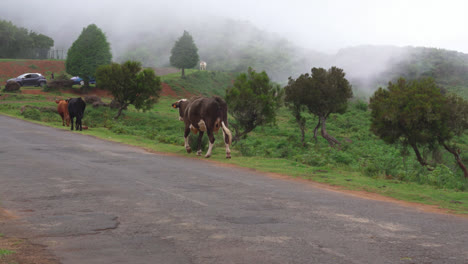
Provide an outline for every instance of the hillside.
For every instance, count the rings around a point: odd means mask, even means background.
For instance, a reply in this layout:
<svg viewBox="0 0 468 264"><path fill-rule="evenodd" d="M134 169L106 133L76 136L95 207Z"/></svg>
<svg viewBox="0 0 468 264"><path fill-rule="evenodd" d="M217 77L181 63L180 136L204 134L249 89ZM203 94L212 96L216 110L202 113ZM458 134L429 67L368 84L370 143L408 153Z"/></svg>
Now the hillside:
<svg viewBox="0 0 468 264"><path fill-rule="evenodd" d="M49 79L51 74L57 75L65 71L65 61L61 60L0 60L0 82L2 86L5 84L6 80L28 72L36 72L40 73Z"/></svg>

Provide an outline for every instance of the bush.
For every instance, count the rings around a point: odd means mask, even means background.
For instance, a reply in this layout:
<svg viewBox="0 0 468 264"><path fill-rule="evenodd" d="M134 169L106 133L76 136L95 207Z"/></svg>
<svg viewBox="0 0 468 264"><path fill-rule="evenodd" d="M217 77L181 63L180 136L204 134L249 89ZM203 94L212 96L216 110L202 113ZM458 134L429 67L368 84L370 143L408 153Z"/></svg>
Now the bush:
<svg viewBox="0 0 468 264"><path fill-rule="evenodd" d="M49 81L47 85L43 90L45 91L49 91L58 89L63 88L72 88L73 84L73 81L68 79L69 80L65 80L55 79L56 80Z"/></svg>
<svg viewBox="0 0 468 264"><path fill-rule="evenodd" d="M21 87L19 83L15 81L8 81L5 87L4 91L7 92L16 92L20 91L20 87Z"/></svg>
<svg viewBox="0 0 468 264"><path fill-rule="evenodd" d="M23 112L22 111L22 115L26 118L38 121L41 119L41 115L40 111L36 108L25 108Z"/></svg>

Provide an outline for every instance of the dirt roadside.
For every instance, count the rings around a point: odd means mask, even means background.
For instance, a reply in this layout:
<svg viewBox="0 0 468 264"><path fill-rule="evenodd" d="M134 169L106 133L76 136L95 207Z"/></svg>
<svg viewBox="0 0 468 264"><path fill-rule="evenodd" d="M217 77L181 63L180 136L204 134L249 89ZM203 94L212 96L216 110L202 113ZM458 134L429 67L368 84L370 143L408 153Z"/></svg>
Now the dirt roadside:
<svg viewBox="0 0 468 264"><path fill-rule="evenodd" d="M17 220L17 217L5 210L0 208L0 264L59 264L60 262L45 246L34 244L27 240L19 237L11 237L2 233L2 229L4 230L6 223L10 223Z"/></svg>

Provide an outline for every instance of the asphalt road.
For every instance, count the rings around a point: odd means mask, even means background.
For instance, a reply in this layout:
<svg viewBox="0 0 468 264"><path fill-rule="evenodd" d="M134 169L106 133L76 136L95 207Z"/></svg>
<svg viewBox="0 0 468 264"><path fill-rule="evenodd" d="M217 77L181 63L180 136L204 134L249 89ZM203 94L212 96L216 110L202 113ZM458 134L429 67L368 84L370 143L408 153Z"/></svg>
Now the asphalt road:
<svg viewBox="0 0 468 264"><path fill-rule="evenodd" d="M369 200L326 190L296 181L278 179L247 170L225 167L199 159L150 154L140 149L101 140L74 132L45 127L0 115L0 205L19 217L0 227L1 233L29 238L32 242L45 245L64 263L165 263L377 263L468 263L468 218L426 212L388 202Z"/></svg>

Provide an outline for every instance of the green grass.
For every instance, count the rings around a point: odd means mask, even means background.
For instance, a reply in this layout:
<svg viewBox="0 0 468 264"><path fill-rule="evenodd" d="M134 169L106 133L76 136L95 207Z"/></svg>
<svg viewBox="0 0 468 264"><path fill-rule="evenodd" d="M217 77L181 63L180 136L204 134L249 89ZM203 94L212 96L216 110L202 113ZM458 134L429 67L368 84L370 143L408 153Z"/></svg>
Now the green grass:
<svg viewBox="0 0 468 264"><path fill-rule="evenodd" d="M207 71L201 71L192 69L190 70L186 70L186 78L184 79L180 78L180 73L176 73L167 75L161 77L162 82L168 83L177 94L182 95L186 92L188 92L194 95L216 95L225 96L225 90L228 86L232 85L232 81L234 78L233 74L223 72Z"/></svg>
<svg viewBox="0 0 468 264"><path fill-rule="evenodd" d="M213 155L210 160L231 164L264 172L277 173L335 186L349 190L366 191L406 201L438 206L456 213L468 214L468 184L449 155L440 155L439 159L445 164L437 167L433 173L421 168L411 151L408 155L403 155L398 147L386 145L369 131L370 114L365 103L358 101L351 104L347 113L340 115L332 115L327 122L328 132L342 142L340 148L330 148L327 142L319 136L317 144L311 136L317 121L315 117L306 114L307 122L306 147L301 147L300 134L294 119L286 108L280 108L275 125L258 127L243 140L232 146L232 159L226 161L222 133L217 134ZM183 146L183 123L178 120L178 111L170 106L174 99L164 97L148 112L138 112L131 106L118 121L112 119L116 111L108 108L99 108L87 107L83 123L91 129L80 132L74 132L141 147L151 151L173 153L190 158L206 160L193 154L187 154ZM68 126L63 128L60 116L49 109L57 107L54 101L46 102L0 104L0 113L37 123L68 130ZM463 159L467 160L468 136L457 139L464 154ZM37 107L41 110L33 110L27 114L20 114L20 109L25 104ZM211 72L202 72L200 79L206 78ZM195 71L190 76L197 76Z"/></svg>
<svg viewBox="0 0 468 264"><path fill-rule="evenodd" d="M15 251L7 250L9 249L4 249L0 248L0 258L2 258L2 257L10 255L15 253Z"/></svg>

